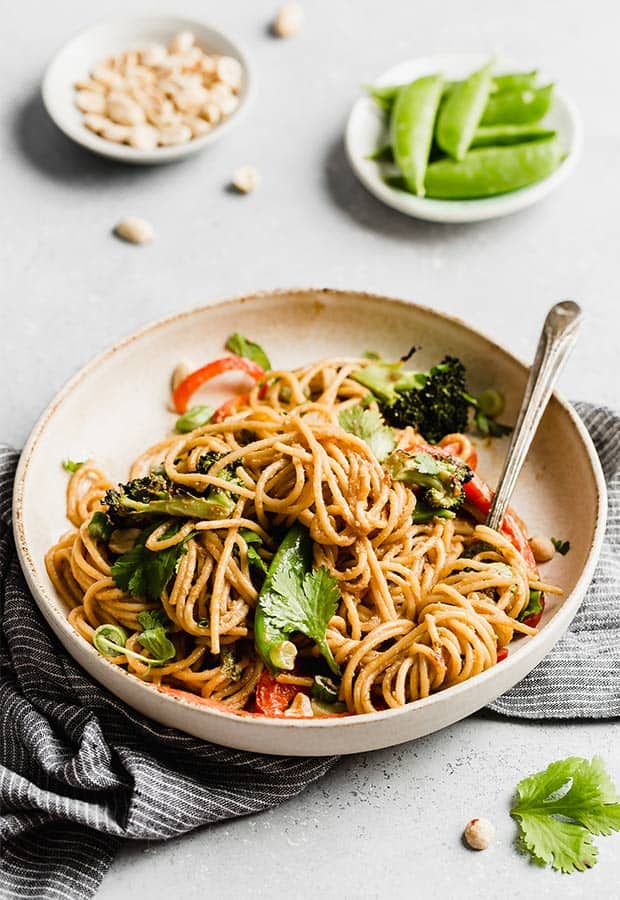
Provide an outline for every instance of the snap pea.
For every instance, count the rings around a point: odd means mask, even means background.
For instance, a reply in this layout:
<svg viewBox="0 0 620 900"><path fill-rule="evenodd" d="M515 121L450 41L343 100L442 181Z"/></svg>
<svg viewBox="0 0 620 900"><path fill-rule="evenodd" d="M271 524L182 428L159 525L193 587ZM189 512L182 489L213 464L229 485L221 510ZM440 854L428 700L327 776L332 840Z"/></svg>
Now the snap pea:
<svg viewBox="0 0 620 900"><path fill-rule="evenodd" d="M449 93L441 107L438 117L436 133L436 142L447 154L455 159L460 160L464 158L485 109L491 88L492 76L492 63L489 63L453 88Z"/></svg>
<svg viewBox="0 0 620 900"><path fill-rule="evenodd" d="M371 85L366 85L365 89L370 96L377 104L380 108L386 111L390 111L392 107L398 92L404 85L391 85L382 87Z"/></svg>
<svg viewBox="0 0 620 900"><path fill-rule="evenodd" d="M537 69L529 72L507 73L499 75L495 75L493 79L493 90L497 92L509 90L520 90L534 87L538 74Z"/></svg>
<svg viewBox="0 0 620 900"><path fill-rule="evenodd" d="M550 175L561 162L563 151L558 138L552 138L506 147L490 147L473 150L461 161L446 159L435 162L428 166L426 174L426 192L429 197L454 200L487 197L519 189Z"/></svg>
<svg viewBox="0 0 620 900"><path fill-rule="evenodd" d="M554 137L555 131L535 125L498 125L494 126L481 126L476 130L471 144L471 148L486 146L512 145L534 140L539 140ZM385 148L380 148L385 152Z"/></svg>
<svg viewBox="0 0 620 900"><path fill-rule="evenodd" d="M508 90L497 93L490 96L480 124L486 126L504 124L532 124L543 118L548 111L551 103L553 89L553 85L548 85L540 88L528 88L521 90Z"/></svg>
<svg viewBox="0 0 620 900"><path fill-rule="evenodd" d="M376 161L393 162L394 156L391 144L385 144L378 147L366 156L366 159Z"/></svg>
<svg viewBox="0 0 620 900"><path fill-rule="evenodd" d="M443 80L440 75L423 77L400 89L395 100L390 123L390 142L393 148L395 160L405 179L410 190L423 197L425 190L425 174L432 142L436 115L443 88Z"/></svg>

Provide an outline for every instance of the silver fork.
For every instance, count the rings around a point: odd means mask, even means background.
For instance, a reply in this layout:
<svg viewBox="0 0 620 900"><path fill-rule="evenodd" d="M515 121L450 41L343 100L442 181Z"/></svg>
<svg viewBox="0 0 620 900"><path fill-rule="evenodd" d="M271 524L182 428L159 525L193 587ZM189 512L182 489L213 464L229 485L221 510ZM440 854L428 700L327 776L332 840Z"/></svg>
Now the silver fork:
<svg viewBox="0 0 620 900"><path fill-rule="evenodd" d="M519 413L486 523L491 529L500 529L520 472L559 374L574 343L583 318L581 309L577 303L567 300L558 303L551 308L544 322Z"/></svg>

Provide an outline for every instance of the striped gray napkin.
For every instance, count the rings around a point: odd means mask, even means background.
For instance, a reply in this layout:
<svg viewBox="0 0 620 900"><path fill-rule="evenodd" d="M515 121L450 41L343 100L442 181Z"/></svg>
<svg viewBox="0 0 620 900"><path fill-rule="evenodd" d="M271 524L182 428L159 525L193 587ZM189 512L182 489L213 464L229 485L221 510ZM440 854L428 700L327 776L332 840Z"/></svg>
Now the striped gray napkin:
<svg viewBox="0 0 620 900"><path fill-rule="evenodd" d="M65 652L48 629L28 591L16 559L10 524L10 499L17 453L0 447L0 601L2 605L0 724L3 756L0 771L0 837L3 841L1 897L43 900L86 900L94 895L122 839L166 839L210 823L268 809L297 794L332 767L336 759L295 759L264 756L214 746L153 722L131 710L90 679ZM522 717L605 717L620 715L620 545L620 419L611 412L579 403L577 407L599 450L609 485L610 524L603 553L591 589L568 635L524 681L493 704L495 712Z"/></svg>

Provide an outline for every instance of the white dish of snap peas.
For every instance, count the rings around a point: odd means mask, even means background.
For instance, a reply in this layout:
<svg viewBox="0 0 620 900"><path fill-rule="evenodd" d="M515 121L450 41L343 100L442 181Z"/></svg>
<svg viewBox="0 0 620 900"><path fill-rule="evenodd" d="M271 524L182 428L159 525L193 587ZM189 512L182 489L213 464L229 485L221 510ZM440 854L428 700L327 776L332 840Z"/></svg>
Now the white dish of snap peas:
<svg viewBox="0 0 620 900"><path fill-rule="evenodd" d="M413 59L392 68L365 88L367 94L354 104L346 127L346 150L353 169L367 189L386 204L416 218L446 223L471 222L503 216L536 203L561 183L572 170L580 155L582 140L580 119L573 105L540 70L502 60L474 55L452 55Z"/></svg>

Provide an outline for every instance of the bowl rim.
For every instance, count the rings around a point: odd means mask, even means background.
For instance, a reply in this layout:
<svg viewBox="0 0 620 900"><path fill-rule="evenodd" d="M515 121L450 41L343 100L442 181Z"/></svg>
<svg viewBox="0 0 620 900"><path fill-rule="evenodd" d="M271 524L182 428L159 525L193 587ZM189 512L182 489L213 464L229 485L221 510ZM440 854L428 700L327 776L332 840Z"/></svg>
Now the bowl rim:
<svg viewBox="0 0 620 900"><path fill-rule="evenodd" d="M387 185L377 174L370 171L364 164L370 161L356 153L355 142L359 118L376 108L371 98L363 95L355 100L348 115L345 130L345 148L349 163L359 181L380 202L408 216L429 221L454 224L488 220L516 212L540 201L566 179L581 158L583 147L583 127L580 113L571 99L554 84L553 103L564 109L571 123L572 139L565 156L556 170L541 180L516 190L489 197L458 200L447 200L418 196L399 191ZM411 57L391 66L367 84L375 86L385 86L393 82L395 72L402 67L417 64L423 69L449 66L450 62L460 65L469 62L473 67L490 58L488 53L453 53ZM500 71L522 66L518 62L499 54L493 58L495 69ZM543 70L540 74L545 81L547 73Z"/></svg>
<svg viewBox="0 0 620 900"><path fill-rule="evenodd" d="M23 516L23 493L33 456L47 425L59 407L90 373L124 348L152 333L182 320L207 313L210 309L227 307L295 294L308 296L315 300L322 296L335 303L354 296L370 303L380 301L403 308L413 307L440 323L446 321L468 330L510 361L527 368L525 362L485 333L465 322L462 318L413 301L373 292L338 288L293 287L262 290L219 299L162 317L125 336L95 356L65 383L38 418L22 450L16 471L12 502L12 520L18 557L27 582L41 611L46 619L42 605L58 622L68 643L90 653L93 664L114 679L129 679L135 691L145 692L144 697L157 697L172 711L172 704L180 704L186 709L240 723L238 727L282 729L351 729L387 719L391 720L432 704L440 707L477 685L483 686L497 674L494 666L475 676L436 693L396 708L338 718L270 718L262 716L240 715L209 704L163 693L110 662L82 638L69 623L66 614L58 615L58 598L39 578L26 538ZM597 564L604 537L607 514L607 489L599 457L587 429L575 409L555 391L551 399L558 403L577 429L586 450L596 492L597 509L594 528L584 567L572 590L547 626L553 624L555 637L549 649L561 638L577 611ZM529 640L516 657L509 656L502 664L504 672L515 664L537 654L537 641ZM102 679L90 674L104 690L118 696ZM133 706L131 701L122 698L123 703Z"/></svg>
<svg viewBox="0 0 620 900"><path fill-rule="evenodd" d="M245 47L225 31L198 18L171 14L137 14L133 15L104 17L76 31L56 49L46 66L41 82L40 93L46 111L53 122L66 137L88 150L102 156L120 162L145 165L175 161L200 151L216 141L241 120L254 100L256 92L256 76ZM127 27L139 23L174 22L181 28L194 29L205 29L229 44L244 71L244 87L242 97L236 110L207 134L194 138L183 144L146 150L139 150L128 145L108 141L86 128L83 124L75 126L56 114L52 84L56 68L61 58L90 33L106 27Z"/></svg>

